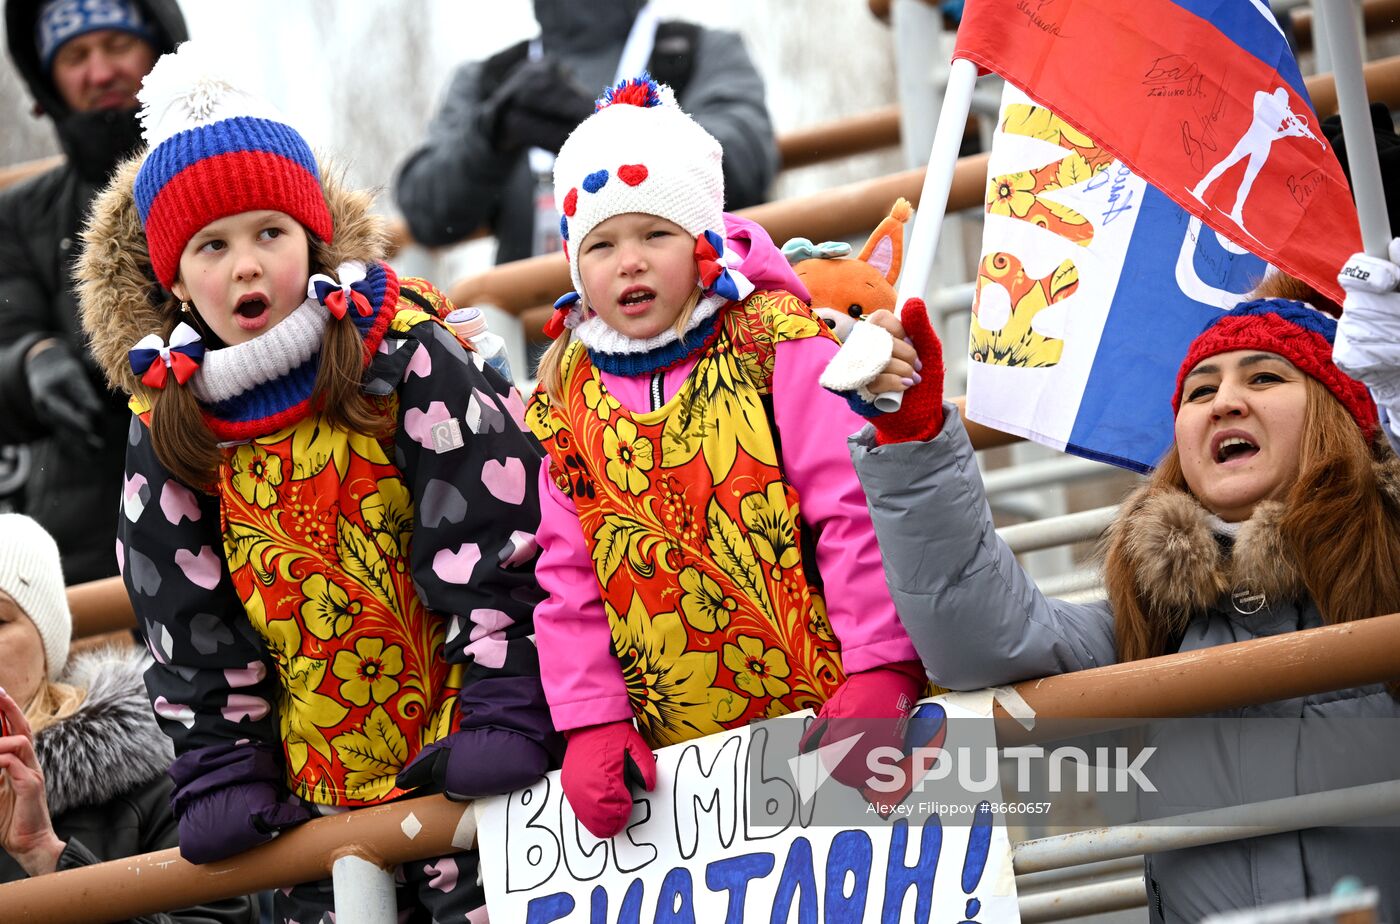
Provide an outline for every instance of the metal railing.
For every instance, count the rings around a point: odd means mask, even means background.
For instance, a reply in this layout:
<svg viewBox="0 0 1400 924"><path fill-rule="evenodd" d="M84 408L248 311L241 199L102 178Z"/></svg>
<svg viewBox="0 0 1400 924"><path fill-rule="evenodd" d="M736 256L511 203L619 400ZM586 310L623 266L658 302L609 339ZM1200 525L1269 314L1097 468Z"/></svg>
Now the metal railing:
<svg viewBox="0 0 1400 924"><path fill-rule="evenodd" d="M470 807L435 795L313 820L256 849L223 862L196 866L167 850L0 885L0 904L7 922L57 922L95 924L323 878L333 871L362 878L370 866L381 883L395 865L428 858L474 844L476 831ZM1024 682L1014 688L1038 718L1116 720L1126 726L1144 719L1185 717L1400 678L1400 613L1392 615ZM1020 874L1031 874L1194 844L1337 822L1363 802L1369 812L1381 799L1400 808L1400 782L1301 797L1246 808L1255 831L1221 826L1241 819L1205 813L1191 819L1195 827L1161 827L1162 839L1145 845L1139 827L1095 830L1025 842L1013 847L1013 867ZM1102 885L1028 894L1020 906L1028 920L1048 920L1080 912L1092 894L1140 904L1132 875ZM994 708L1000 746L1034 743L1036 735L1006 713L998 701ZM345 924L370 918L341 916Z"/></svg>

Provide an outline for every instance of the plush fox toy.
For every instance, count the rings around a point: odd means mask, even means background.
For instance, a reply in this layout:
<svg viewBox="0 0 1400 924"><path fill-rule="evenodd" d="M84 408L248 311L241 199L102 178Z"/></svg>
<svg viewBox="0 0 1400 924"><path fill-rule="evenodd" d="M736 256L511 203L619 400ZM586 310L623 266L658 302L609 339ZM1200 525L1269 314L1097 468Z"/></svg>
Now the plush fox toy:
<svg viewBox="0 0 1400 924"><path fill-rule="evenodd" d="M808 288L814 313L843 341L856 321L878 309L895 310L896 291L894 284L901 270L904 226L913 212L908 200L899 197L888 216L882 220L854 259L847 259L852 247L844 242L827 242L816 244L805 238L793 238L783 245L782 250L796 274Z"/></svg>

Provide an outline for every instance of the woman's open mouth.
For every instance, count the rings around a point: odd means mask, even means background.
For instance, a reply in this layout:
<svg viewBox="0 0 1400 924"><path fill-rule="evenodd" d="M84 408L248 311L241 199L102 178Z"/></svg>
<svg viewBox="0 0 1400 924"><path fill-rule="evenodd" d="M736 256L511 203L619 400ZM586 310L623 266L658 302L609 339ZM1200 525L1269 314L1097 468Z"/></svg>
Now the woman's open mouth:
<svg viewBox="0 0 1400 924"><path fill-rule="evenodd" d="M1217 463L1226 465L1246 460L1258 454L1259 446L1249 437L1238 435L1231 435L1219 441L1214 452L1214 458Z"/></svg>

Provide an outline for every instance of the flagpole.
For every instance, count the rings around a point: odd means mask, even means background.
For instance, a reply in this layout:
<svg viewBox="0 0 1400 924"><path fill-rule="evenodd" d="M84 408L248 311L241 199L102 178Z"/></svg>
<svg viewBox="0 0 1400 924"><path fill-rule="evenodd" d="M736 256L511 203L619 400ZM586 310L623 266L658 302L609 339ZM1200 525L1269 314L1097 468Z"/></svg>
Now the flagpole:
<svg viewBox="0 0 1400 924"><path fill-rule="evenodd" d="M1351 3L1344 0L1326 0L1314 4L1314 12L1324 23L1331 56L1353 192L1357 208L1364 249L1370 255L1385 259L1392 234L1389 222L1366 90L1362 74L1359 10Z"/></svg>
<svg viewBox="0 0 1400 924"><path fill-rule="evenodd" d="M916 212L909 246L904 256L903 267L897 290L897 306L902 306L908 298L925 296L945 215L954 172L966 126L977 76L977 65L965 59L954 59L950 67L938 121ZM898 410L902 403L902 392L887 392L876 395L875 406L884 413Z"/></svg>

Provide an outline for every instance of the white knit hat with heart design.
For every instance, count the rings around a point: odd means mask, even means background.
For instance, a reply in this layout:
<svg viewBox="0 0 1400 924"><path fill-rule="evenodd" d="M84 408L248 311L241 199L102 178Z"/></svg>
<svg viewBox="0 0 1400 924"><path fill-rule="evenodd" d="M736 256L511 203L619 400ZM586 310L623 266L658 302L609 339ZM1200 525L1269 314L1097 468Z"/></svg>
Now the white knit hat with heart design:
<svg viewBox="0 0 1400 924"><path fill-rule="evenodd" d="M676 104L672 90L644 75L609 88L597 104L597 110L574 130L560 150L554 166L555 203L561 216L560 229L575 291L584 292L578 268L578 248L595 226L613 216L629 213L654 215L669 220L694 237L711 230L724 238L722 153L719 143Z"/></svg>

